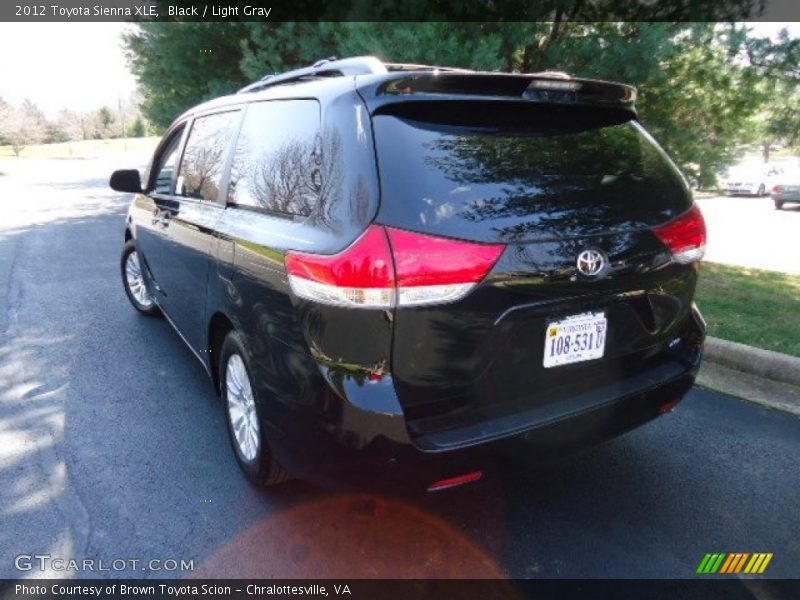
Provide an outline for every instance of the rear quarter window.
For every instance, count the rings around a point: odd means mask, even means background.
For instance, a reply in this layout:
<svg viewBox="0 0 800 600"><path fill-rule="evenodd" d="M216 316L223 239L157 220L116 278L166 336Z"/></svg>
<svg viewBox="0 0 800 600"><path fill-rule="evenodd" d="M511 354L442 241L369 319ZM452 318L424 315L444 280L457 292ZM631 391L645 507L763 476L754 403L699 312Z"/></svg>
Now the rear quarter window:
<svg viewBox="0 0 800 600"><path fill-rule="evenodd" d="M318 204L322 187L322 153L320 139L320 108L316 100L277 100L249 104L235 148L228 191L228 203L280 215L305 217L309 215Z"/></svg>

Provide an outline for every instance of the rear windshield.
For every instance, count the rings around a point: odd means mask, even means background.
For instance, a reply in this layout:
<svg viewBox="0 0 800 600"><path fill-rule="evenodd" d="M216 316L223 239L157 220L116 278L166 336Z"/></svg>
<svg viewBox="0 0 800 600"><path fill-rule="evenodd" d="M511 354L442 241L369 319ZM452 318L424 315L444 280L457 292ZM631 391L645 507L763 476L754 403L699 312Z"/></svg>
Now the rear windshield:
<svg viewBox="0 0 800 600"><path fill-rule="evenodd" d="M437 110L405 109L399 114L377 114L373 119L382 196L380 218L383 223L422 232L481 241L520 241L557 239L647 228L664 222L688 210L692 197L676 168L638 123L632 120L632 115L578 107L538 106L438 103Z"/></svg>

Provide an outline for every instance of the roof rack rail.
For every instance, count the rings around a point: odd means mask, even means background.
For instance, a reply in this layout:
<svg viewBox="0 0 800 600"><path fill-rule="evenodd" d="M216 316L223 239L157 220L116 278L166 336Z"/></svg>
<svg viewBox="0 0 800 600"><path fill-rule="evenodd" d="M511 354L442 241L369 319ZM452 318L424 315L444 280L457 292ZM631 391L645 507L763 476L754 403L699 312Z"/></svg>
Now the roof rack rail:
<svg viewBox="0 0 800 600"><path fill-rule="evenodd" d="M544 77L560 79L568 80L573 78L573 76L567 72L555 70L545 70L537 72L527 73L527 75L539 77Z"/></svg>
<svg viewBox="0 0 800 600"><path fill-rule="evenodd" d="M473 72L472 70L453 67L447 67L432 65L428 65L409 63L384 63L385 67L390 71L432 71L455 72L462 72L464 73Z"/></svg>
<svg viewBox="0 0 800 600"><path fill-rule="evenodd" d="M300 80L307 77L325 77L350 76L368 74L384 74L388 72L384 63L374 56L361 56L341 59L330 57L316 62L310 66L278 74L269 75L240 89L237 93L248 93L258 91L274 85L283 84Z"/></svg>

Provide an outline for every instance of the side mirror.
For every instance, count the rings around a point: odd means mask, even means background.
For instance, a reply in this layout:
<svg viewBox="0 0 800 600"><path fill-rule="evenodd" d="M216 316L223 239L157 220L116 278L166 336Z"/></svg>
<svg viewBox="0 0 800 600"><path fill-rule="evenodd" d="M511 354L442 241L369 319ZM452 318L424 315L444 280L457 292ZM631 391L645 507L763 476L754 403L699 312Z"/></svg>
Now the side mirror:
<svg viewBox="0 0 800 600"><path fill-rule="evenodd" d="M142 193L141 177L138 169L121 169L113 172L108 185L115 191L132 193Z"/></svg>

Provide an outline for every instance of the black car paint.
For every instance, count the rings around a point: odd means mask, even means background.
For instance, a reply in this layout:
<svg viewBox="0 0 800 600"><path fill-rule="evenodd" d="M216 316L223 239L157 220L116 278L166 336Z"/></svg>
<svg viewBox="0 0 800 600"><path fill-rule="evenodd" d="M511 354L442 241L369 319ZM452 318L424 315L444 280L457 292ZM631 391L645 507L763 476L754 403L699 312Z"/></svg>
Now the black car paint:
<svg viewBox="0 0 800 600"><path fill-rule="evenodd" d="M331 473L396 471L430 480L479 465L494 441L517 443L521 437L538 450L593 442L618 433L658 415L660 406L682 395L691 386L698 365L705 327L692 302L697 266L671 263L666 250L649 230L602 236L577 236L567 240L510 244L488 277L456 307L448 305L387 310L354 310L297 299L290 291L283 259L290 249L330 255L347 247L379 216L380 190L370 113L405 98L388 94L385 84L354 89L351 79L336 78L302 86L281 86L259 94L259 101L312 97L320 102L322 134L339 138L335 155L328 157L343 171L334 194L339 201L304 220L226 205L227 175L214 201L141 193L130 206L127 234L135 239L144 263L148 290L216 383L217 327L233 327L243 335L251 358L253 385L267 410L268 440L277 459L296 475L308 476ZM611 312L624 327L610 334L603 360L551 369L540 368L545 323L598 307ZM609 275L595 282L575 276L575 253L588 244L606 249L613 265ZM221 110L247 110L248 96L213 102L179 118L171 132L183 127L181 147L195 117ZM464 99L440 93L437 100Z"/></svg>

